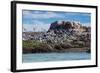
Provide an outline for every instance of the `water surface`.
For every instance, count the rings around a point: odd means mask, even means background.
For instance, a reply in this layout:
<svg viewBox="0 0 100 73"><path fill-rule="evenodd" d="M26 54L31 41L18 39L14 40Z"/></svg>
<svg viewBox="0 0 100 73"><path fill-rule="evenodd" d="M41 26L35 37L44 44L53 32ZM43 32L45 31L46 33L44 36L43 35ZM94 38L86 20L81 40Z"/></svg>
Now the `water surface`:
<svg viewBox="0 0 100 73"><path fill-rule="evenodd" d="M57 61L70 60L87 60L91 59L91 54L90 53L82 52L67 52L65 53L44 53L30 54L23 54L22 57L22 62L28 63L29 62L39 62L52 61Z"/></svg>

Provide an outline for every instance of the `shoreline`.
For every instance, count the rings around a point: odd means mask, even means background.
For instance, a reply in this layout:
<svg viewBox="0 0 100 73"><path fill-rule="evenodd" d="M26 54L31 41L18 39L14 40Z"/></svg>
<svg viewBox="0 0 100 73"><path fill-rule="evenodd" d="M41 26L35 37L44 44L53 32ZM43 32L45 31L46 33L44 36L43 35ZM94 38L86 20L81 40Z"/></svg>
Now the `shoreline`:
<svg viewBox="0 0 100 73"><path fill-rule="evenodd" d="M85 47L83 48L71 48L60 50L49 51L45 52L44 51L42 52L38 52L40 51L35 52L31 49L24 49L23 55L24 54L29 54L42 53L61 53L74 52L82 52L91 53L91 49L86 49L89 47Z"/></svg>

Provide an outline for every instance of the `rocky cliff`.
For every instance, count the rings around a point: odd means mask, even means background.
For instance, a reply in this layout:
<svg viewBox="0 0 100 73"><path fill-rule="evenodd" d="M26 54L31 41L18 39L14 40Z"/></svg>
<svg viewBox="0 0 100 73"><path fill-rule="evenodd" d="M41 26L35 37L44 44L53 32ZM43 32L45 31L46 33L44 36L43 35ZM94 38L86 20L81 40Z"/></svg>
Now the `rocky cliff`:
<svg viewBox="0 0 100 73"><path fill-rule="evenodd" d="M52 30L57 31L55 30L59 31L59 30L68 32L69 31L76 31L82 32L86 31L84 32L89 32L91 28L86 26L81 26L83 25L79 22L77 22L73 21L75 22L69 21L56 21L52 23L51 24L51 25L48 31L48 32Z"/></svg>
<svg viewBox="0 0 100 73"><path fill-rule="evenodd" d="M40 33L40 32L35 33L37 32L33 32L29 34L27 31L27 33L23 33L25 34L24 37L25 35L29 36L27 40L23 40L23 53L38 53L53 52L60 52L75 51L73 52L78 51L86 51L90 50L91 42L91 27L83 26L82 25L82 24L78 22L64 21L56 21L52 23L51 24L51 25L48 31L43 33L44 32Z"/></svg>

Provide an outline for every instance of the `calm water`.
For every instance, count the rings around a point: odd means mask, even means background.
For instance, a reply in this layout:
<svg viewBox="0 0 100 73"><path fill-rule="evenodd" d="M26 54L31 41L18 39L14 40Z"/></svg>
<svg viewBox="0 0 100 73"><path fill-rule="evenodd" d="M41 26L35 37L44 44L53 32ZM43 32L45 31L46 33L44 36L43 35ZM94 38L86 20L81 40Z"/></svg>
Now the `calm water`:
<svg viewBox="0 0 100 73"><path fill-rule="evenodd" d="M82 52L78 52L76 53L72 52L69 52L65 53L46 53L32 54L23 54L22 59L22 61L27 63L30 62L38 62L51 61L56 61L69 60L86 60L91 59L91 54L90 53Z"/></svg>

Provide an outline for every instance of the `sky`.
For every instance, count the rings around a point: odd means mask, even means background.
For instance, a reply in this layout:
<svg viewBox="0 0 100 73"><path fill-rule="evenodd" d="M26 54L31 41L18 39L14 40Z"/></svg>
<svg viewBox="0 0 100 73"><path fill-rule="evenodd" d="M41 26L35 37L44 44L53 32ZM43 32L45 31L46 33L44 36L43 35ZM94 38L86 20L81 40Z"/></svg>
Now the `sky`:
<svg viewBox="0 0 100 73"><path fill-rule="evenodd" d="M51 23L55 22L56 21L62 20L69 21L77 21L81 23L81 24L86 26L90 26L91 22L91 14L89 13L84 13L80 12L82 13L76 12L68 12L54 11L47 11L33 10L23 10L22 13L22 19L23 27L23 31L34 31L32 32L46 31L49 29Z"/></svg>

